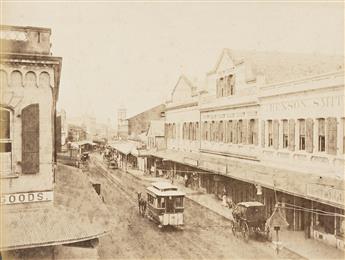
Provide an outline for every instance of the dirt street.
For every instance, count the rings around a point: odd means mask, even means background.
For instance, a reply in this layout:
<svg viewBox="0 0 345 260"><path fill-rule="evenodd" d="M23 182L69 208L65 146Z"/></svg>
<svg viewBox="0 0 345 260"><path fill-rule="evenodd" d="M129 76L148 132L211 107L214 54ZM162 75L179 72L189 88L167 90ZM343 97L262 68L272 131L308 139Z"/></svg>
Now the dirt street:
<svg viewBox="0 0 345 260"><path fill-rule="evenodd" d="M251 240L247 242L233 236L230 228L230 224L228 220L203 207L188 199L185 202L185 225L183 230L175 229L171 228L167 229L161 229L154 223L148 219L140 216L138 212L136 191L144 192L147 183L119 170L108 170L102 162L93 158L87 173L92 180L101 184L101 192L105 202L113 217L114 228L111 234L100 238L99 250L99 254L102 259L117 258L164 258L213 259L217 258L246 259L263 259L276 258L275 251L263 242ZM293 259L298 257L291 253L281 252L280 257Z"/></svg>

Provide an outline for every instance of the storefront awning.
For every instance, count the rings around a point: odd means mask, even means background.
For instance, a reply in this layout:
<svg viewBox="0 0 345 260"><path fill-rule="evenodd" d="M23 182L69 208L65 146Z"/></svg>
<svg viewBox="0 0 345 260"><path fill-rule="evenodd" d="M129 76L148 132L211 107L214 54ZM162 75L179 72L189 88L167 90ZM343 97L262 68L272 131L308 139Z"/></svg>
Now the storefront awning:
<svg viewBox="0 0 345 260"><path fill-rule="evenodd" d="M63 165L58 165L56 176L56 183L54 193L54 201L53 205L43 207L38 204L9 205L2 208L1 223L1 227L2 235L0 243L0 250L8 250L47 246L71 243L93 239L105 235L110 232L111 228L110 221L111 217L109 212L96 193L86 176L82 174L75 168Z"/></svg>

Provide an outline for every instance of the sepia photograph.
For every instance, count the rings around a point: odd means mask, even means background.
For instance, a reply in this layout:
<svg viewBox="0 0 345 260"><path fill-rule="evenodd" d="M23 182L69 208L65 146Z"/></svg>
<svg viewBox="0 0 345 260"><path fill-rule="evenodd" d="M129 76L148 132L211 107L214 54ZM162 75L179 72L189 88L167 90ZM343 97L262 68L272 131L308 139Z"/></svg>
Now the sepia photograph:
<svg viewBox="0 0 345 260"><path fill-rule="evenodd" d="M139 259L345 259L345 110L344 1L328 1L266 0L256 1L128 0L0 0L0 260Z"/></svg>

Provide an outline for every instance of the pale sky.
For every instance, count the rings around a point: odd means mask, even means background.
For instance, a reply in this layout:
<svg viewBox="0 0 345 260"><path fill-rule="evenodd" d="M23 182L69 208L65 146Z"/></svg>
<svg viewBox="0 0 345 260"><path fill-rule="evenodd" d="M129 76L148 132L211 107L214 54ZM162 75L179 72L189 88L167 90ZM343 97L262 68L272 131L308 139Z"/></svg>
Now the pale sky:
<svg viewBox="0 0 345 260"><path fill-rule="evenodd" d="M97 121L104 123L108 117L114 123L117 109L122 106L127 108L127 115L132 115L164 102L172 90L180 74L184 73L192 79L202 77L213 68L223 48L269 51L318 52L333 54L344 54L344 4L310 3L186 3L161 3L80 2L53 2L49 3L24 1L20 3L4 3L2 7L2 24L47 27L52 29L52 47L53 55L63 57L60 91L58 107L66 110L68 116L75 116L86 112L97 117Z"/></svg>

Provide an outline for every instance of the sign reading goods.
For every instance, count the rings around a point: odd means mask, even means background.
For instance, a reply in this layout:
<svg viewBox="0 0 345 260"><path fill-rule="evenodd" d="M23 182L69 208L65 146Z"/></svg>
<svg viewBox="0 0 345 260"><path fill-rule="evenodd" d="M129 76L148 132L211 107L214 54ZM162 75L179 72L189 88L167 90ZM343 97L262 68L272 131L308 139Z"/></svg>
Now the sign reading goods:
<svg viewBox="0 0 345 260"><path fill-rule="evenodd" d="M344 205L345 200L344 199L344 195L345 191L322 185L318 184L307 184L307 195L322 199L323 200L330 202L336 203L337 204Z"/></svg>
<svg viewBox="0 0 345 260"><path fill-rule="evenodd" d="M31 192L23 193L3 194L1 196L1 204L15 204L28 203L35 202L52 201L53 199L53 191L44 191L40 192Z"/></svg>

